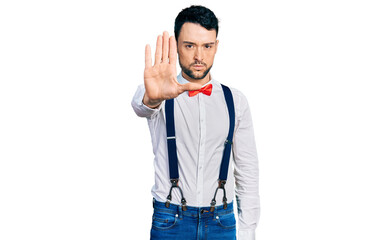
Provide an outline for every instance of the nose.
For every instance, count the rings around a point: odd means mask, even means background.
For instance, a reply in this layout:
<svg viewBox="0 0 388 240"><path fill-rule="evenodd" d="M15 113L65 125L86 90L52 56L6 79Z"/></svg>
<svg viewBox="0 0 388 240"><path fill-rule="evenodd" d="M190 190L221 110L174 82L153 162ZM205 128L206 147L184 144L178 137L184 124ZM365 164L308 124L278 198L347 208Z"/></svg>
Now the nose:
<svg viewBox="0 0 388 240"><path fill-rule="evenodd" d="M203 56L202 49L200 48L196 48L195 54L194 57L195 60L200 61L202 62L203 58Z"/></svg>

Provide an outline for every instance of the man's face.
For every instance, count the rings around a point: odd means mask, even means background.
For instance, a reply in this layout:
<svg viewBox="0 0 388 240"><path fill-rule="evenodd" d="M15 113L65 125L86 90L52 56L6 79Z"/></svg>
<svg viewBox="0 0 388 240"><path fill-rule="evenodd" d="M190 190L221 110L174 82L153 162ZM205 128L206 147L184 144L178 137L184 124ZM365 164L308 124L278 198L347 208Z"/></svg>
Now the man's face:
<svg viewBox="0 0 388 240"><path fill-rule="evenodd" d="M198 24L186 22L182 27L178 39L178 47L179 63L182 69L184 77L188 77L194 80L200 80L206 77L212 66L218 44L218 40L216 40L216 30L208 30L200 25Z"/></svg>

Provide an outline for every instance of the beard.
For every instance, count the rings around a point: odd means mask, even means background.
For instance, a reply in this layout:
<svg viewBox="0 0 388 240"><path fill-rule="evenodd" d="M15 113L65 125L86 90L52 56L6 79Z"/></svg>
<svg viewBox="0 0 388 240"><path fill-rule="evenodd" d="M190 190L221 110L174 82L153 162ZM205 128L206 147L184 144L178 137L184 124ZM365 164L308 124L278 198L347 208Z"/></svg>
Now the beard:
<svg viewBox="0 0 388 240"><path fill-rule="evenodd" d="M207 68L207 65L205 63L201 63L197 62L190 64L189 67L183 66L180 60L179 63L182 70L186 75L192 79L199 80L200 80L206 77L212 67L212 64L211 66ZM198 74L201 72L195 71L193 71L188 68L192 66L192 65L199 64L200 64L206 67L202 74Z"/></svg>

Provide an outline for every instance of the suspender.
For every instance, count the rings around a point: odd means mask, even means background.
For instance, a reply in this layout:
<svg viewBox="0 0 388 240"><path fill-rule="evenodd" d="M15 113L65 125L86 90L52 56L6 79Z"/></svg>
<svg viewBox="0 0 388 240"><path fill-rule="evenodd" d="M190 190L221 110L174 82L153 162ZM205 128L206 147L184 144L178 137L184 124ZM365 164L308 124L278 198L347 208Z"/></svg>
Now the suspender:
<svg viewBox="0 0 388 240"><path fill-rule="evenodd" d="M174 122L174 99L165 100L166 129L167 131L167 141L169 164L170 177L170 181L172 185L169 192L169 195L167 196L166 207L170 206L171 198L172 200L171 193L173 188L178 188L180 192L182 197L181 201L182 205L182 210L186 211L187 208L185 199L182 191L178 184L179 180L178 163L176 148L175 123ZM229 115L229 130L227 138L224 145L224 150L221 162L220 171L218 181L218 186L216 190L213 198L211 202L211 206L210 211L214 211L216 203L216 197L218 189L222 189L224 194L223 199L224 210L227 206L227 201L225 188L228 172L231 150L233 135L235 124L235 116L234 103L232 94L230 90L227 86L221 84L223 91Z"/></svg>
<svg viewBox="0 0 388 240"><path fill-rule="evenodd" d="M166 100L165 106L166 118L167 142L168 152L169 161L169 165L170 179L177 179L179 178L178 167L178 161L176 149L175 125L174 118L174 99L173 99Z"/></svg>
<svg viewBox="0 0 388 240"><path fill-rule="evenodd" d="M228 169L231 150L233 135L235 124L235 118L234 103L232 94L229 88L228 87L221 84L223 91L229 114L229 130L227 138L225 142L225 146L222 159L220 172L219 179L222 180L226 180L227 178Z"/></svg>
<svg viewBox="0 0 388 240"><path fill-rule="evenodd" d="M231 150L233 135L235 123L235 116L234 103L232 94L230 90L227 86L221 84L224 94L225 100L227 105L229 116L229 130L227 138L224 145L224 150L222 158L219 176L218 182L218 186L216 190L213 198L211 202L211 206L210 211L213 212L215 208L216 202L216 197L218 189L223 189L223 201L224 209L228 208L227 207L227 202L225 186L227 178L228 172L229 162Z"/></svg>
<svg viewBox="0 0 388 240"><path fill-rule="evenodd" d="M167 196L166 207L169 207L172 198L171 193L173 188L178 188L180 192L182 197L181 202L183 211L187 211L186 202L181 189L178 184L179 180L178 163L176 148L175 125L174 120L174 99L170 99L165 102L166 127L167 133L167 141L168 153L169 163L170 181L172 185L169 192L169 195Z"/></svg>

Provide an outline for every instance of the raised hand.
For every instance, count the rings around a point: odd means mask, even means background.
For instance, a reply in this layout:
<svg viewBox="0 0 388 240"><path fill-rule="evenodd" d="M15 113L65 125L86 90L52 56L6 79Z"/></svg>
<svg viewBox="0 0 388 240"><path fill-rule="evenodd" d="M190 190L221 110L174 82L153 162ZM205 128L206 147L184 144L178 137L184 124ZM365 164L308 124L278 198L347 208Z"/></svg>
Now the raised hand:
<svg viewBox="0 0 388 240"><path fill-rule="evenodd" d="M164 31L163 36L158 36L156 46L154 65L152 67L151 46L147 44L145 52L145 67L144 74L145 94L143 100L144 104L152 108L156 108L164 100L174 98L185 91L192 90L196 90L201 88L200 84L196 83L178 84L176 76L177 76L176 71L177 47L174 36L169 37L168 33Z"/></svg>

